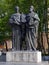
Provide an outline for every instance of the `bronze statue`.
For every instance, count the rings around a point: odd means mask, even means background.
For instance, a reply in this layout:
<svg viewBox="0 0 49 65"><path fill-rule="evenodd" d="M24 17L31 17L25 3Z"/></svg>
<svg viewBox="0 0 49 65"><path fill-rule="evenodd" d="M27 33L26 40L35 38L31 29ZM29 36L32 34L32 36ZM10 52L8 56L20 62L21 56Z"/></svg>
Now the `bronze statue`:
<svg viewBox="0 0 49 65"><path fill-rule="evenodd" d="M13 37L13 49L19 50L23 50L22 47L25 40L26 46L27 47L26 50L32 50L36 51L36 47L38 34L38 28L40 19L39 19L38 15L34 10L34 6L30 6L29 13L27 15L23 13L21 15L19 12L19 8L20 7L16 6L16 13L11 16L10 21L9 19L11 26L12 24Z"/></svg>
<svg viewBox="0 0 49 65"><path fill-rule="evenodd" d="M20 45L21 37L21 33L20 29L21 31L20 26L20 16L21 14L19 12L19 7L17 6L14 8L16 9L16 13L11 16L10 21L9 19L11 26L12 24L12 28L13 34L12 33L13 37L13 49L18 50L20 50Z"/></svg>
<svg viewBox="0 0 49 65"><path fill-rule="evenodd" d="M30 50L36 50L36 46L37 42L36 40L37 36L36 38L37 35L39 22L37 21L41 21L40 20L37 13L34 12L34 7L32 6L30 6L29 14L27 16L28 26L28 30L30 30L26 32L28 33L26 34L29 46L28 44L28 46Z"/></svg>

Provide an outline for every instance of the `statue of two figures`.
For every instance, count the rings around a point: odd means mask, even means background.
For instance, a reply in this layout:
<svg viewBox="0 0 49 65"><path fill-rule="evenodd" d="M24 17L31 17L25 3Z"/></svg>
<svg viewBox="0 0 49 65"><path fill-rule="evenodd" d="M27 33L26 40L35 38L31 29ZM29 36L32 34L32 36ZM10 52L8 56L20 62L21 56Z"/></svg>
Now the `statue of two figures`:
<svg viewBox="0 0 49 65"><path fill-rule="evenodd" d="M12 44L14 50L32 50L36 51L37 39L38 33L38 29L40 18L39 20L38 14L34 11L34 7L32 6L30 6L29 13L27 15L22 12L20 15L19 8L17 5L16 7L15 10L16 8L16 13L14 14L12 14L11 19L10 17L9 21L12 27L12 29L13 35L12 33L13 37Z"/></svg>

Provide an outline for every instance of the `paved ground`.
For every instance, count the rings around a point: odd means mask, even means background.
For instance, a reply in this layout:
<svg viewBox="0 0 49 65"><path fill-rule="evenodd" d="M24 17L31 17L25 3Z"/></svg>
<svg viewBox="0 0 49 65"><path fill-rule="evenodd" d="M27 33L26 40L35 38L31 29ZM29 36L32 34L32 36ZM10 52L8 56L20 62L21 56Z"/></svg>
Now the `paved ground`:
<svg viewBox="0 0 49 65"><path fill-rule="evenodd" d="M18 62L20 63L16 62L0 62L0 65L49 65L49 63L48 62L36 63L26 63Z"/></svg>
<svg viewBox="0 0 49 65"><path fill-rule="evenodd" d="M0 57L0 62L5 62L6 60L6 54L2 54Z"/></svg>

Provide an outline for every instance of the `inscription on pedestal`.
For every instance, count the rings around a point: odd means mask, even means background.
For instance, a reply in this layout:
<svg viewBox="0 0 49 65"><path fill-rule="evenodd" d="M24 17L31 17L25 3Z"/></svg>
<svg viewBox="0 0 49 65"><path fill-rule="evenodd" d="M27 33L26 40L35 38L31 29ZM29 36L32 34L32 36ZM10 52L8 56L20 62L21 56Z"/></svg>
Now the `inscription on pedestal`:
<svg viewBox="0 0 49 65"><path fill-rule="evenodd" d="M7 52L6 55L6 61L10 61L17 62L41 62L41 52L37 51L38 52L33 51L35 52L31 51L33 52L27 51L17 51L15 52Z"/></svg>
<svg viewBox="0 0 49 65"><path fill-rule="evenodd" d="M23 61L29 62L28 61L28 52L23 52Z"/></svg>

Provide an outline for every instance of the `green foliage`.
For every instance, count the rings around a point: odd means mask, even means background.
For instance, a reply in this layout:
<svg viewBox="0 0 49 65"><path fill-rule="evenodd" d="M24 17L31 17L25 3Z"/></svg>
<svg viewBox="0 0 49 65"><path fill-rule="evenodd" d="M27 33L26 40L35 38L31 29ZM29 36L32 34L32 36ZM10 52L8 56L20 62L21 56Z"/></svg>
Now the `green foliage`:
<svg viewBox="0 0 49 65"><path fill-rule="evenodd" d="M49 0L47 0L47 4L49 8Z"/></svg>

